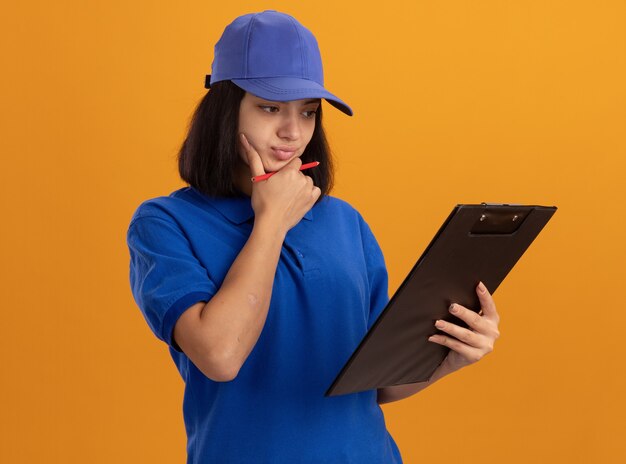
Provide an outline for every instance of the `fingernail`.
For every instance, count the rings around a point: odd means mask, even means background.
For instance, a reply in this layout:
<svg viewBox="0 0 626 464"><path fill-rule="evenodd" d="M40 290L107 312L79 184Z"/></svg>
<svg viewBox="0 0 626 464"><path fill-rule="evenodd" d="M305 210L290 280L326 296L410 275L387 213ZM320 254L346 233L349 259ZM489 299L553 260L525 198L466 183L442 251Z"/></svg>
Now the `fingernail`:
<svg viewBox="0 0 626 464"><path fill-rule="evenodd" d="M445 325L443 321L439 320L437 320L435 324L436 327L439 328L443 328Z"/></svg>
<svg viewBox="0 0 626 464"><path fill-rule="evenodd" d="M452 303L449 307L449 311L453 313L457 313L458 311L458 307L454 305L456 304L454 303Z"/></svg>
<svg viewBox="0 0 626 464"><path fill-rule="evenodd" d="M482 280L479 284L479 289L481 293L485 293L487 289L486 288L482 282Z"/></svg>

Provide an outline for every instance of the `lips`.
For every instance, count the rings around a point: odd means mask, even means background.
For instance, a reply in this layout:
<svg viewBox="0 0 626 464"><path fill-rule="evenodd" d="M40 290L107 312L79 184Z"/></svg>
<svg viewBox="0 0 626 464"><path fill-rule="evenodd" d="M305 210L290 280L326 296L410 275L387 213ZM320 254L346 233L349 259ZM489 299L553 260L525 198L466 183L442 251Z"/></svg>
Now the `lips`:
<svg viewBox="0 0 626 464"><path fill-rule="evenodd" d="M281 160L285 160L289 159L295 154L296 150L297 149L292 149L288 147L272 147L272 151L275 156L276 157Z"/></svg>

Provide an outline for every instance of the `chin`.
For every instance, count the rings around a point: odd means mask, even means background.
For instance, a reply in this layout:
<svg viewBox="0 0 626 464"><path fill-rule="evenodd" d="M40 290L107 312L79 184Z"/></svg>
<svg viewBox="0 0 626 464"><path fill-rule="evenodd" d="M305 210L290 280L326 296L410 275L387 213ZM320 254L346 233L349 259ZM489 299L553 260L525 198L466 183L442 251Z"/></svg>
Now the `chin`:
<svg viewBox="0 0 626 464"><path fill-rule="evenodd" d="M267 163L262 163L264 164L264 166L267 164L270 169L271 167L270 171L275 171L283 167L294 159L296 157L293 157L287 160L279 160L274 158L270 158Z"/></svg>

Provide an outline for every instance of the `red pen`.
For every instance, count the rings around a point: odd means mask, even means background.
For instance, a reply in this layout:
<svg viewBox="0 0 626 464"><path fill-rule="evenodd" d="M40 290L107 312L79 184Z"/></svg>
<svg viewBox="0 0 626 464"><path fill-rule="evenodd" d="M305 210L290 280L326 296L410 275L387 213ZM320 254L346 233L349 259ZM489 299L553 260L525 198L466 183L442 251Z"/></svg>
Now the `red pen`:
<svg viewBox="0 0 626 464"><path fill-rule="evenodd" d="M267 179L279 171L277 171L275 172L268 173L263 175L255 176L251 178L252 182L256 182ZM316 166L320 164L319 160L314 162L308 163L302 165L299 170L302 171Z"/></svg>

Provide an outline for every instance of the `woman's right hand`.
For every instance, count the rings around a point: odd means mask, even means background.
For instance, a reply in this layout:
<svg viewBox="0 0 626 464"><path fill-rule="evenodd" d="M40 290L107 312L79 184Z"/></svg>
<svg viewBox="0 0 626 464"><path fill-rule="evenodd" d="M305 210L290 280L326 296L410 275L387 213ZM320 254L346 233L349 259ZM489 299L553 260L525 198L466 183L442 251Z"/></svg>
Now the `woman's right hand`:
<svg viewBox="0 0 626 464"><path fill-rule="evenodd" d="M279 225L285 234L301 220L305 213L311 209L321 194L321 190L314 185L311 177L305 175L299 170L303 162L297 156L268 179L253 183L252 189L251 202L255 215L255 221L260 219L272 221L275 225ZM249 143L244 134L240 134L240 139L246 153L252 177L266 174L259 154Z"/></svg>

